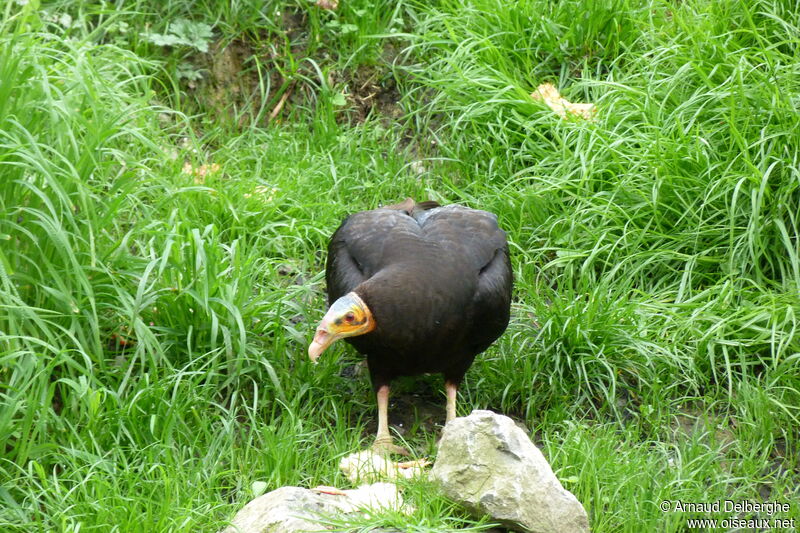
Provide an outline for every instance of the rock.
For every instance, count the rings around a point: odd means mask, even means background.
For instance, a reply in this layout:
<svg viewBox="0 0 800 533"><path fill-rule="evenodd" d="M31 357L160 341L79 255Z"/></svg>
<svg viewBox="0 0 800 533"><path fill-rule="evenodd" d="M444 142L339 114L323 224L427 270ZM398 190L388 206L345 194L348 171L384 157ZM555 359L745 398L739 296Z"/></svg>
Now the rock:
<svg viewBox="0 0 800 533"><path fill-rule="evenodd" d="M332 487L320 487L313 489L289 486L280 488L252 500L235 515L230 525L220 533L294 533L326 530L325 524L319 521L332 516L367 510L381 511L389 509L404 510L402 498L396 486L390 483L375 483L348 490L343 490Z"/></svg>
<svg viewBox="0 0 800 533"><path fill-rule="evenodd" d="M477 514L488 515L511 529L528 532L589 532L588 516L575 496L563 488L541 452L510 418L489 411L475 410L467 417L457 418L448 423L444 429L437 456L430 477L439 483L447 496Z"/></svg>

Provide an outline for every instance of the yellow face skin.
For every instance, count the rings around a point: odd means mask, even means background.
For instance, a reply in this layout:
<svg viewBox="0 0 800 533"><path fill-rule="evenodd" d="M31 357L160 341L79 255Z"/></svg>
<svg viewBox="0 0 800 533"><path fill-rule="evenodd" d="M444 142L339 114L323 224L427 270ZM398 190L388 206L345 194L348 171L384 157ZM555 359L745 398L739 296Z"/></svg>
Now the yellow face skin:
<svg viewBox="0 0 800 533"><path fill-rule="evenodd" d="M360 297L355 292L350 292L333 303L320 323L316 330L314 338L308 349L309 358L316 363L321 354L334 342L339 339L368 333L375 328L375 323L369 309Z"/></svg>

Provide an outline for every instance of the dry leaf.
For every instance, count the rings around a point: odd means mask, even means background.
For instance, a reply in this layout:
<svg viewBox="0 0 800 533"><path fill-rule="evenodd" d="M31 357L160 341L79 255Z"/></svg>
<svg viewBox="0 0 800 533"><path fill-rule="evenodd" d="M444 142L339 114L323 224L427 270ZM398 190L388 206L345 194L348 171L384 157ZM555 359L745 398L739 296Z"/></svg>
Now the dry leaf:
<svg viewBox="0 0 800 533"><path fill-rule="evenodd" d="M341 489L336 488L336 487L320 485L311 489L314 492L323 494L336 495L343 495L341 496L347 495L347 492Z"/></svg>
<svg viewBox="0 0 800 533"><path fill-rule="evenodd" d="M134 344L135 344L135 340L130 339L116 333L112 333L110 337L112 342L117 346L122 348L129 347Z"/></svg>
<svg viewBox="0 0 800 533"><path fill-rule="evenodd" d="M317 0L315 5L323 9L330 10L334 10L338 8L339 2L338 0Z"/></svg>
<svg viewBox="0 0 800 533"><path fill-rule="evenodd" d="M426 459L396 463L369 450L357 452L343 458L340 462L339 468L351 482L366 481L381 479L412 478L423 473L426 466L432 464Z"/></svg>
<svg viewBox="0 0 800 533"><path fill-rule="evenodd" d="M205 164L195 167L189 162L186 161L182 169L182 173L188 175L194 175L194 183L200 185L204 184L206 176L218 172L221 168L219 164L214 163L210 164Z"/></svg>
<svg viewBox="0 0 800 533"><path fill-rule="evenodd" d="M530 96L535 100L541 100L562 118L567 118L567 113L581 117L588 120L593 119L597 109L593 103L572 103L563 98L555 86L550 83L542 83Z"/></svg>

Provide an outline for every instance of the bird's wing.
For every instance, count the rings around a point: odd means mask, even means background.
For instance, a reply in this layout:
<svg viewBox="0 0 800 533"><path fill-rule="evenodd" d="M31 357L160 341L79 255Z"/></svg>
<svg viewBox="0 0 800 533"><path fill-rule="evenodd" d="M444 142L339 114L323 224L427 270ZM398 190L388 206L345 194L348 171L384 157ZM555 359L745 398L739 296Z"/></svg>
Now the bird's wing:
<svg viewBox="0 0 800 533"><path fill-rule="evenodd" d="M351 291L357 286L383 267L387 259L385 251L398 236L419 234L419 227L415 221L402 210L386 208L356 213L346 218L331 238L328 249L328 257L326 269L326 279L330 302Z"/></svg>
<svg viewBox="0 0 800 533"><path fill-rule="evenodd" d="M505 232L498 227L496 214L452 204L446 206L415 213L415 218L420 226L425 237L436 242L442 247L444 252L454 257L461 257L473 270L480 271L490 263L499 250L507 249Z"/></svg>
<svg viewBox="0 0 800 533"><path fill-rule="evenodd" d="M462 258L468 271L478 275L472 300L473 304L473 343L482 351L506 328L509 318L509 310L513 280L505 232L497 225L497 217L489 212L471 209L456 205L450 205L421 213L416 217L425 236L436 241L449 256Z"/></svg>

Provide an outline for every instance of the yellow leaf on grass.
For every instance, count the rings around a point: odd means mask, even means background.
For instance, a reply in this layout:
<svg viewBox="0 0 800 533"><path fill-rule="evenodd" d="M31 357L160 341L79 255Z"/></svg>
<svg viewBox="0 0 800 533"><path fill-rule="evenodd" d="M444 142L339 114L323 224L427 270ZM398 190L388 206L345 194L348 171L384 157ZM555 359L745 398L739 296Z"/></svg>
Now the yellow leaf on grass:
<svg viewBox="0 0 800 533"><path fill-rule="evenodd" d="M563 118L567 118L568 113L588 120L592 120L597 109L593 103L572 103L563 98L556 87L550 83L542 83L530 96L535 100L541 100L557 114Z"/></svg>

